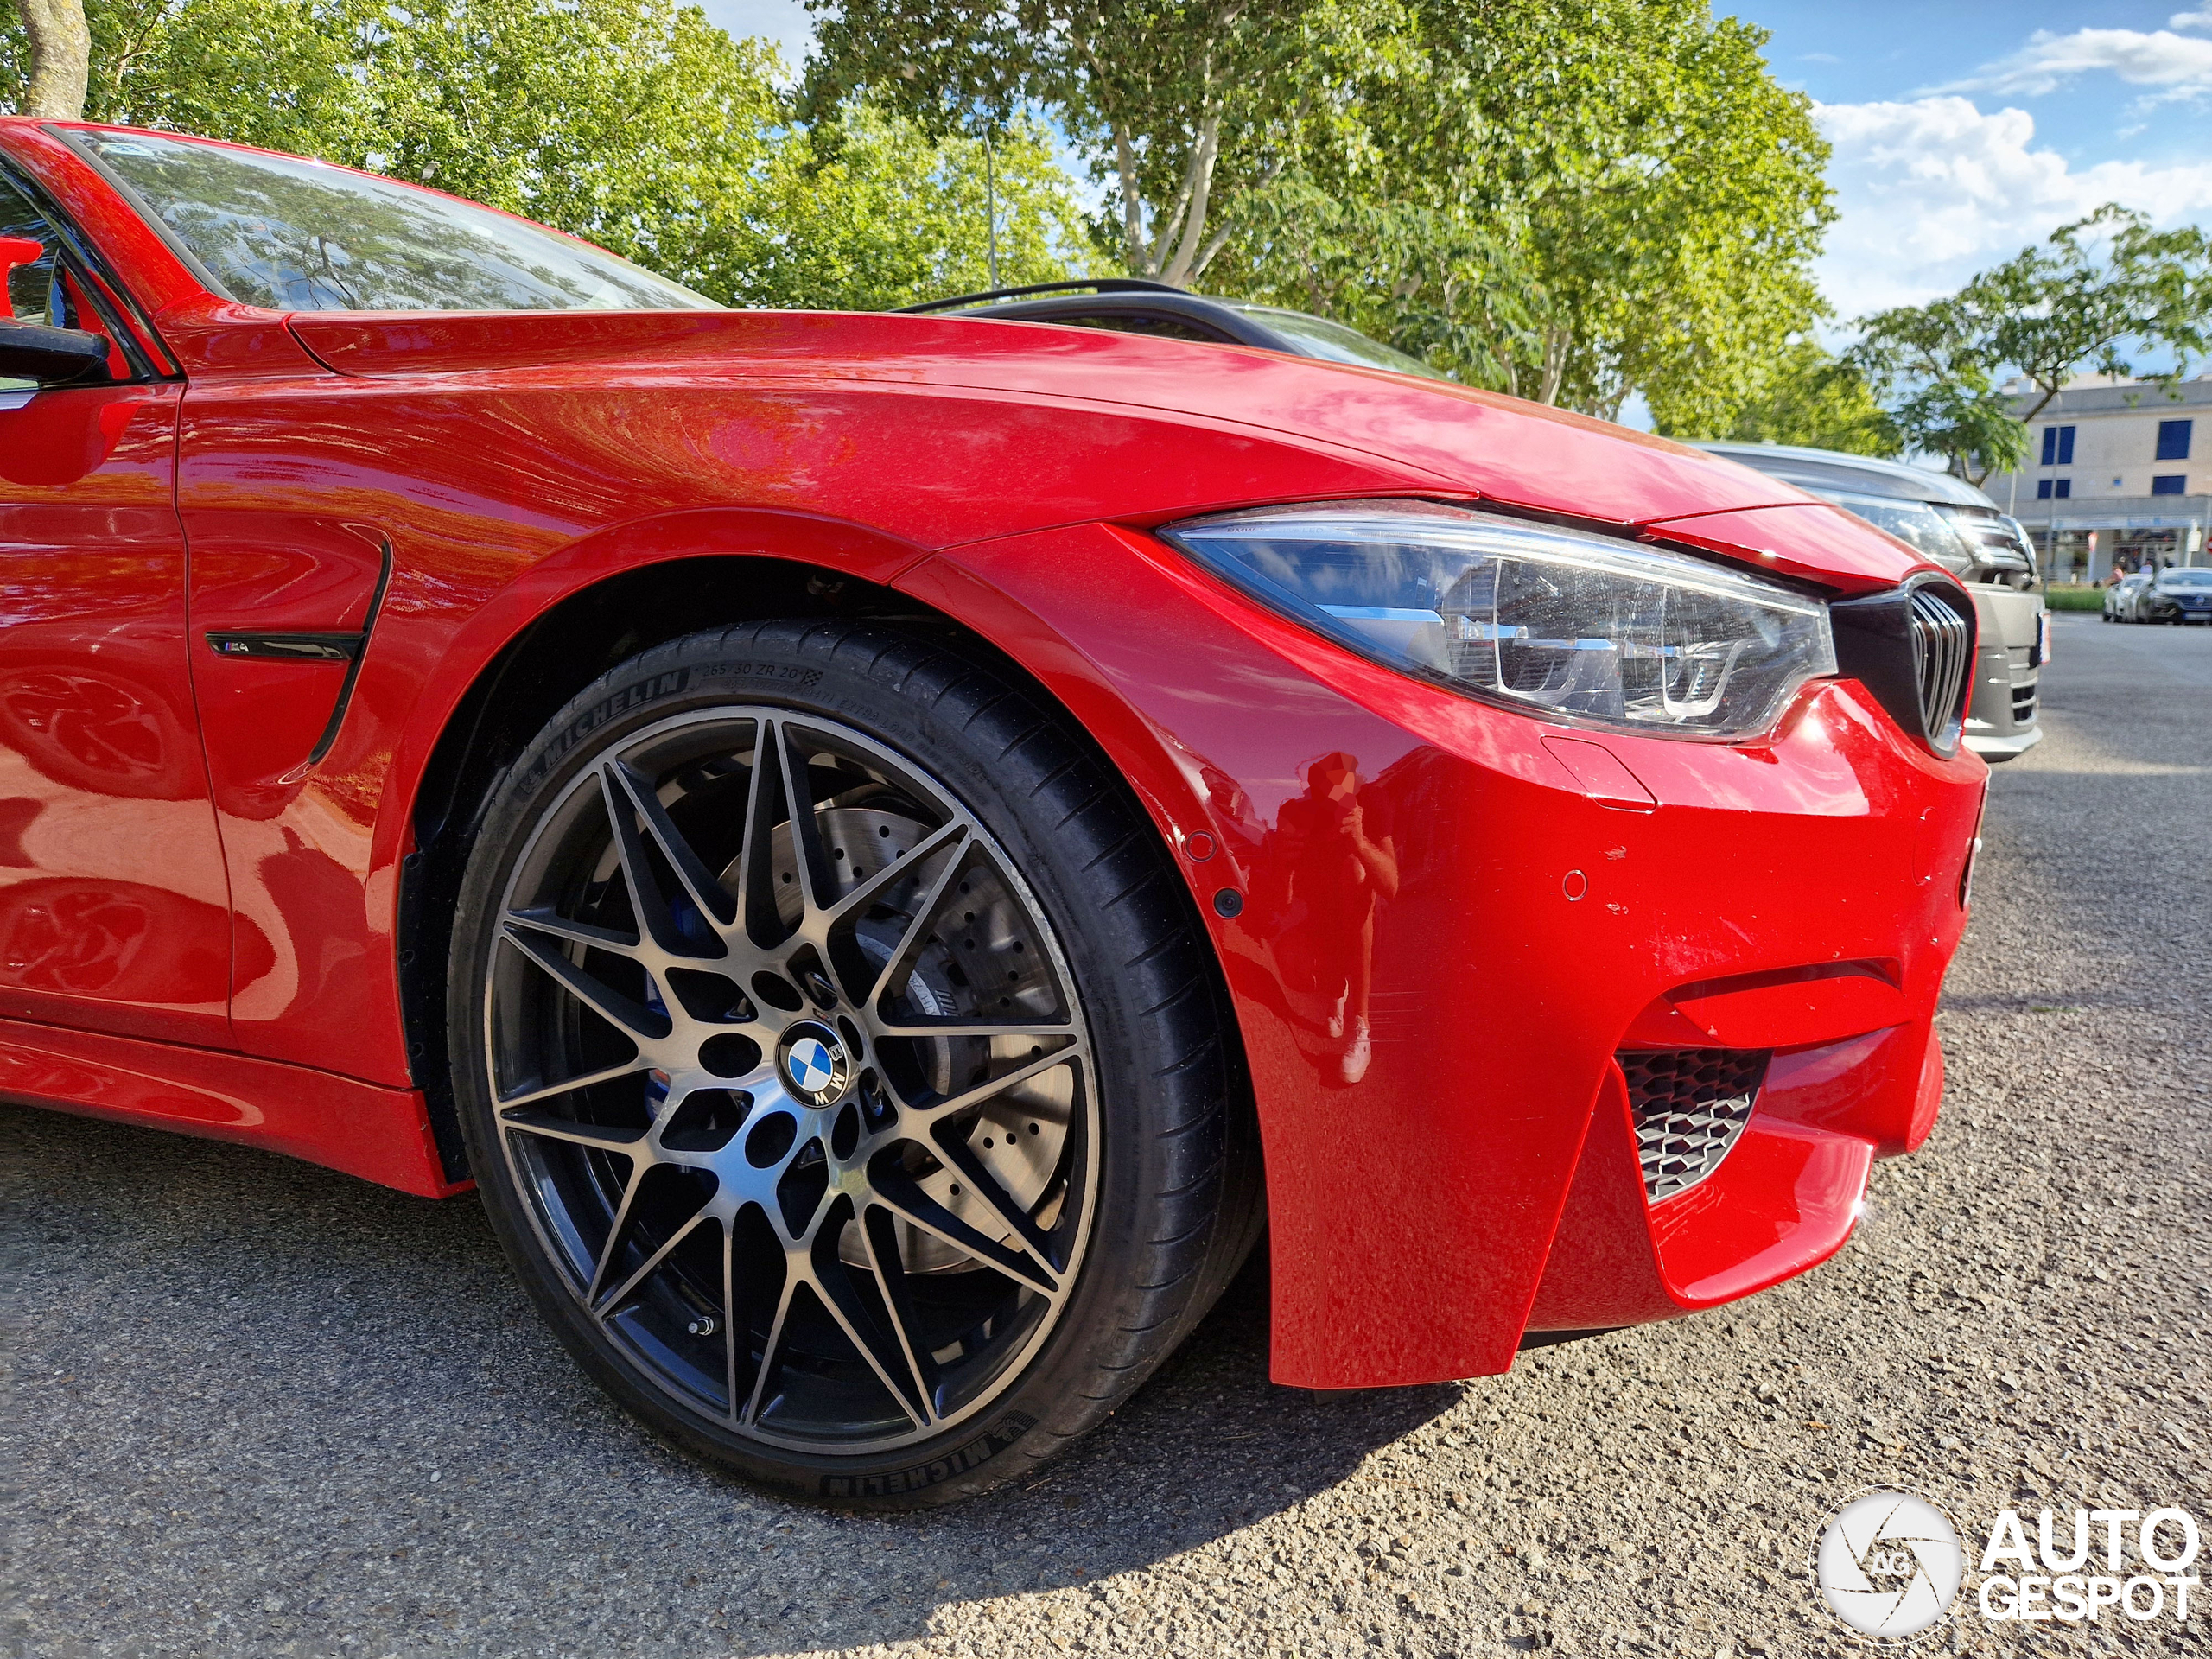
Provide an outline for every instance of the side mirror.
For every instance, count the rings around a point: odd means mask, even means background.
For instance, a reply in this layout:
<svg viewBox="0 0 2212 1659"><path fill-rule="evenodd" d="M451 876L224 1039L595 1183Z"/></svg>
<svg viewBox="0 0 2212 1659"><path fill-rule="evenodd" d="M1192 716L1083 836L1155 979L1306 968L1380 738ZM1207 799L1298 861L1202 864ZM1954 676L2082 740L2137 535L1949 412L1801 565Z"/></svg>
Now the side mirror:
<svg viewBox="0 0 2212 1659"><path fill-rule="evenodd" d="M81 384L103 384L111 378L108 366L110 345L105 336L92 333L35 325L0 322L0 379L28 379L42 387Z"/></svg>
<svg viewBox="0 0 2212 1659"><path fill-rule="evenodd" d="M107 365L111 346L105 336L93 333L17 322L0 315L0 379L29 379L39 386L104 383L112 378ZM6 310L7 275L15 266L33 264L45 254L43 245L31 238L0 238L0 313Z"/></svg>

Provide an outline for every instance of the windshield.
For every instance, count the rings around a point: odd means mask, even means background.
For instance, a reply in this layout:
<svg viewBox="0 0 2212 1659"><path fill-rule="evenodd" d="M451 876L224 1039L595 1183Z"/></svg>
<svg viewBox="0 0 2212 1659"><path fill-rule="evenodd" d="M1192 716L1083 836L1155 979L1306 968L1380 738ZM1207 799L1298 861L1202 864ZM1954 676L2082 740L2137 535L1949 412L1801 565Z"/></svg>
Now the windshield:
<svg viewBox="0 0 2212 1659"><path fill-rule="evenodd" d="M1311 315L1274 307L1236 305L1230 308L1262 324L1299 342L1307 355L1332 361L1387 369L1442 381L1452 378L1417 359L1392 348L1340 323Z"/></svg>
<svg viewBox="0 0 2212 1659"><path fill-rule="evenodd" d="M291 311L654 310L720 308L714 302L582 242L474 204L320 162L146 134L92 131L86 143L213 277L225 296L251 305Z"/></svg>
<svg viewBox="0 0 2212 1659"><path fill-rule="evenodd" d="M1927 557L1962 576L1974 567L1973 550L1948 518L1928 505L1902 499L1821 490L1817 493L1910 545Z"/></svg>
<svg viewBox="0 0 2212 1659"><path fill-rule="evenodd" d="M2158 579L2160 586L2171 588L2212 588L2212 570L2186 569L2163 572Z"/></svg>

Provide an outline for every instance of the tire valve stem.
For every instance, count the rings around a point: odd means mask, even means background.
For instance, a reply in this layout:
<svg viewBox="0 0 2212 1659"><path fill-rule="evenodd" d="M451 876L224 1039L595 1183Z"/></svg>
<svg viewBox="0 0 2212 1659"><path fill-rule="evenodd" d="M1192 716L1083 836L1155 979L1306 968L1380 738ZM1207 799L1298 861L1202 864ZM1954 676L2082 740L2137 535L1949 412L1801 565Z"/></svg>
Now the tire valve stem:
<svg viewBox="0 0 2212 1659"><path fill-rule="evenodd" d="M692 1319L687 1326L688 1332L694 1337L705 1338L713 1336L718 1329L718 1321L713 1314L702 1314Z"/></svg>

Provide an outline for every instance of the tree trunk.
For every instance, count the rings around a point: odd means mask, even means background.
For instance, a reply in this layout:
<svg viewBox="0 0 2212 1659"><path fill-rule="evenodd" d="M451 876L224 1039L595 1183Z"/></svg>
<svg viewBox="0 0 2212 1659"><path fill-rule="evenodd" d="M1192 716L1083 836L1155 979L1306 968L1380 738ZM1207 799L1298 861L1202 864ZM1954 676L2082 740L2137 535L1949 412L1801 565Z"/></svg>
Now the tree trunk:
<svg viewBox="0 0 2212 1659"><path fill-rule="evenodd" d="M1545 329L1543 359L1541 381L1535 401L1548 405L1557 404L1572 340L1567 329L1555 327Z"/></svg>
<svg viewBox="0 0 2212 1659"><path fill-rule="evenodd" d="M87 91L91 38L82 0L16 0L26 26L31 54L31 71L26 92L24 114L48 119L82 120Z"/></svg>

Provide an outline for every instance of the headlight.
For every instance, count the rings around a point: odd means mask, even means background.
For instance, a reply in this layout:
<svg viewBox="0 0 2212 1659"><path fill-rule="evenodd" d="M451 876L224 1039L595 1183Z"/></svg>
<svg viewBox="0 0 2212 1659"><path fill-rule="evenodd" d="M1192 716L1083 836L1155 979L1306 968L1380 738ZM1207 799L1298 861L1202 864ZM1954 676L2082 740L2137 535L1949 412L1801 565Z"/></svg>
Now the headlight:
<svg viewBox="0 0 2212 1659"><path fill-rule="evenodd" d="M1962 534L1952 519L1929 504L1897 498L1824 490L1818 493L1910 546L1962 580L1970 579L1975 563L1974 540Z"/></svg>
<svg viewBox="0 0 2212 1659"><path fill-rule="evenodd" d="M1387 502L1271 509L1186 522L1163 531L1166 539L1270 606L1363 655L1472 696L1539 715L1649 733L1732 738L1765 730L1802 683L1837 671L1827 607L1777 584L1690 557L1591 535L1433 504Z"/></svg>

